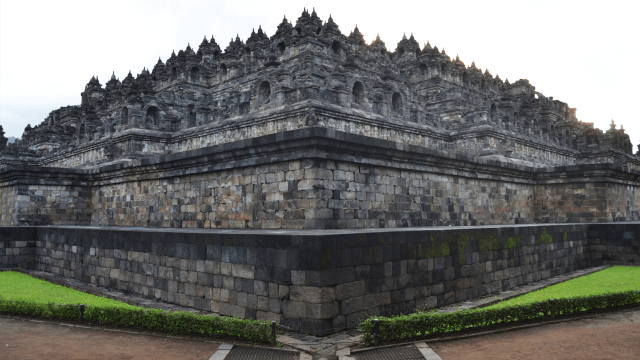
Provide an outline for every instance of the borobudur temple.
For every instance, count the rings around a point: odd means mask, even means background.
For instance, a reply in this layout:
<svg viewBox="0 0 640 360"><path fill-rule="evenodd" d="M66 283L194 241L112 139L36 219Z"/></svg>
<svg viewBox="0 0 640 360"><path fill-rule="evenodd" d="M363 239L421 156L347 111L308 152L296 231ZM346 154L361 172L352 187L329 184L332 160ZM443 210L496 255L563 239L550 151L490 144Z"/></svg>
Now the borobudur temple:
<svg viewBox="0 0 640 360"><path fill-rule="evenodd" d="M247 318L274 319L298 330L321 334L356 325L367 314L395 314L462 301L606 261L630 263L639 256L636 235L625 235L626 246L608 247L603 244L627 233L615 223L640 220L640 162L624 129L614 124L605 132L577 119L576 109L541 93L525 79L511 83L451 56L428 43L421 46L412 35L401 39L392 53L379 37L368 45L357 27L346 36L330 16L326 21L306 9L294 24L284 18L271 37L258 27L245 42L236 36L223 50L211 36L195 48L190 46L134 76L130 73L120 81L114 74L104 85L94 76L83 89L80 105L54 109L42 123L25 129L22 140L9 144L0 130L0 268L20 267L44 271L207 311Z"/></svg>

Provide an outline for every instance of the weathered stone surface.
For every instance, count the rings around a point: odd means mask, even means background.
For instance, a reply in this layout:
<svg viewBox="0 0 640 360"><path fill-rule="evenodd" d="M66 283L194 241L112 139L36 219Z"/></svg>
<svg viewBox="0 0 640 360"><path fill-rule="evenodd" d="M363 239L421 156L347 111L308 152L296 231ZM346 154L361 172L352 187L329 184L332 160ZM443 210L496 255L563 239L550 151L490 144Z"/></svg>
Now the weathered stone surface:
<svg viewBox="0 0 640 360"><path fill-rule="evenodd" d="M365 281L358 281L349 283L340 284L335 287L336 299L338 300L342 300L361 296L365 294L366 288Z"/></svg>
<svg viewBox="0 0 640 360"><path fill-rule="evenodd" d="M331 287L320 288L318 287L296 286L291 286L290 289L289 298L294 301L300 301L310 303L323 303L332 302L336 300L335 289Z"/></svg>
<svg viewBox="0 0 640 360"><path fill-rule="evenodd" d="M366 316L405 313L418 309L427 309L490 294L585 267L607 263L636 263L638 241L632 238L638 224L615 223L610 225L592 224L551 225L390 230L356 232L347 230L333 233L304 232L304 242L298 242L300 233L278 231L276 243L269 233L192 230L185 232L163 231L163 237L151 229L60 227L0 227L0 248L5 254L0 257L0 268L27 267L75 278L97 285L127 291L202 310L253 318L277 318L296 328L324 332L329 320L331 328L354 326ZM293 247L278 254L284 257L301 256L306 261L281 263L290 269L266 268L267 261L242 255L250 253L264 254L289 243ZM198 239L197 245L212 251L185 251L191 245L172 236L185 233ZM245 272L232 269L246 269L251 260L256 279L248 279ZM299 283L304 279L323 286L291 285L292 280ZM219 263L228 275L210 274ZM133 238L134 242L113 242L120 238ZM377 248L385 249L381 256L372 256ZM261 280L265 276L272 281Z"/></svg>
<svg viewBox="0 0 640 360"><path fill-rule="evenodd" d="M294 318L307 317L307 311L306 303L299 301L291 301L285 300L283 303L283 316Z"/></svg>

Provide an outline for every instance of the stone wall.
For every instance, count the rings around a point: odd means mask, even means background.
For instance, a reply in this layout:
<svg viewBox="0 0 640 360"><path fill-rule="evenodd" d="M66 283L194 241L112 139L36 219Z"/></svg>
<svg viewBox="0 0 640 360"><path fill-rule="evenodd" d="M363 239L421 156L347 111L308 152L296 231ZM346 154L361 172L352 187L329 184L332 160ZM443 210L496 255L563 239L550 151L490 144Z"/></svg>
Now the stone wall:
<svg viewBox="0 0 640 360"><path fill-rule="evenodd" d="M420 227L428 226L550 223L637 220L640 216L637 172L609 164L590 164L538 169L474 157L455 156L436 150L318 128L310 128L264 136L248 141L232 142L185 152L89 169L69 169L30 167L11 167L0 171L0 191L2 195L2 225L89 225L210 228L299 229Z"/></svg>
<svg viewBox="0 0 640 360"><path fill-rule="evenodd" d="M640 202L636 172L616 171L616 167L612 167L607 170L596 165L580 165L582 166L562 167L558 168L555 174L541 173L538 179L535 192L534 208L536 223L561 223L576 222L585 223L594 222L631 221L640 219L640 213L637 206Z"/></svg>
<svg viewBox="0 0 640 360"><path fill-rule="evenodd" d="M636 266L640 265L640 224L636 223L596 224L590 225L589 248L590 263L597 265L617 265Z"/></svg>
<svg viewBox="0 0 640 360"><path fill-rule="evenodd" d="M584 224L465 227L450 228L311 231L195 230L157 230L145 228L85 227L6 227L1 229L3 249L12 248L2 259L3 268L20 267L33 268L90 283L220 314L277 321L299 331L320 334L353 327L368 315L392 315L441 306L487 295L571 271L601 264L618 256L607 253L616 243L615 251L638 255L634 238L638 223L626 225L625 229ZM36 245L16 252L16 247Z"/></svg>
<svg viewBox="0 0 640 360"><path fill-rule="evenodd" d="M92 208L90 194L91 190L87 181L80 178L85 175L82 170L68 169L49 169L27 166L29 167L15 167L13 173L5 173L1 181L0 192L1 226L24 225L90 225Z"/></svg>
<svg viewBox="0 0 640 360"><path fill-rule="evenodd" d="M415 227L419 226L533 223L532 202L533 188L530 184L483 179L471 179L465 176L371 166L354 163L328 160L286 161L285 162L169 178L136 181L96 187L94 191L92 225L212 228L287 228L291 229Z"/></svg>
<svg viewBox="0 0 640 360"><path fill-rule="evenodd" d="M33 227L0 227L0 269L21 268L30 270L35 269L36 261L37 228Z"/></svg>

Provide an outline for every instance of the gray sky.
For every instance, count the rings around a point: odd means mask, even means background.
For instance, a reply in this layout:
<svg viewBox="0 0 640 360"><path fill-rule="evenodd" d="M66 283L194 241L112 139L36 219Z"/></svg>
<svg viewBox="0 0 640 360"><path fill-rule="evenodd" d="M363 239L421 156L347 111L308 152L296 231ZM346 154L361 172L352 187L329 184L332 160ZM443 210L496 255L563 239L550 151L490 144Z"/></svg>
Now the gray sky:
<svg viewBox="0 0 640 360"><path fill-rule="evenodd" d="M474 60L477 66L512 82L521 78L527 79L543 94L565 102L576 108L578 118L606 131L611 120L623 125L635 146L640 139L640 121L636 106L639 97L640 72L638 66L640 23L637 19L640 1L461 1L242 1L165 1L161 0L145 1L54 1L0 0L0 123L8 135L21 136L25 126L39 124L52 109L80 103L80 94L92 76L97 75L104 86L113 71L122 80L130 69L135 77L144 67L153 68L159 56L165 61L174 50L184 49L188 43L197 48L204 35L213 36L223 49L237 33L244 41L260 24L270 37L284 16L294 23L305 7L315 8L321 19L326 20L331 15L343 33L348 34L357 25L369 43L378 34L392 52L404 34L413 34L420 45L428 41L454 58L457 53L467 66Z"/></svg>

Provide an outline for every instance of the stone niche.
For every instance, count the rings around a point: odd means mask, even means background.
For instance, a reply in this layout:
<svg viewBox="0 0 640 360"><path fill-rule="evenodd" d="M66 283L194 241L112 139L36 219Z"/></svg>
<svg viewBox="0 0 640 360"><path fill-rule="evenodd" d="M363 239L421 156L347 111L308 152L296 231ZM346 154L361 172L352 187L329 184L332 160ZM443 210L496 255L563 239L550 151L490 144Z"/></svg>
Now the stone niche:
<svg viewBox="0 0 640 360"><path fill-rule="evenodd" d="M23 268L48 272L96 285L224 315L275 321L298 331L321 335L352 328L368 316L382 315L387 316L433 308L484 296L579 269L606 264L637 265L640 260L640 223L619 223L612 224L516 225L512 226L438 227L427 229L399 229L308 231L284 230L276 232L248 230L188 230L137 228L60 226L32 227L0 227L0 269Z"/></svg>

